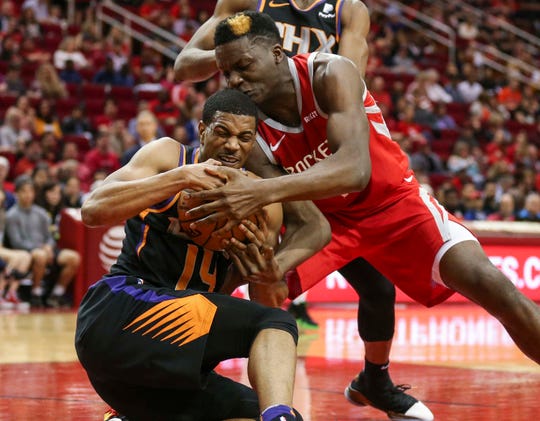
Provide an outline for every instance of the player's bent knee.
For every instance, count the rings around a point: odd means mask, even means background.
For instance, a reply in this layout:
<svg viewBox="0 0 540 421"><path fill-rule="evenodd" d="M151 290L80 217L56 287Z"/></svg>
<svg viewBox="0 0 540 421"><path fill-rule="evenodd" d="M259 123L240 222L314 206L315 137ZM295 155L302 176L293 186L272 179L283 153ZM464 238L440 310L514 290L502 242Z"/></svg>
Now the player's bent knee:
<svg viewBox="0 0 540 421"><path fill-rule="evenodd" d="M290 333L296 344L298 341L298 329L295 318L290 313L279 308L268 308L260 318L257 323L257 329L259 332L265 329L278 329Z"/></svg>

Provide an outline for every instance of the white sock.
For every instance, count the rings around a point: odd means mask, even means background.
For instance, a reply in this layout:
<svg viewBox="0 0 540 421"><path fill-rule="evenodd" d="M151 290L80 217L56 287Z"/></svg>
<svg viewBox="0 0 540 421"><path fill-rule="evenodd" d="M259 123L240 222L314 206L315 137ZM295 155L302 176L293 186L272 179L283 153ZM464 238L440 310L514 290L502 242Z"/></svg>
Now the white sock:
<svg viewBox="0 0 540 421"><path fill-rule="evenodd" d="M40 286L32 288L31 294L34 295L38 296L42 296L43 294L43 288Z"/></svg>
<svg viewBox="0 0 540 421"><path fill-rule="evenodd" d="M53 290L52 293L52 294L56 296L60 296L64 295L65 291L65 288L61 285L56 285Z"/></svg>

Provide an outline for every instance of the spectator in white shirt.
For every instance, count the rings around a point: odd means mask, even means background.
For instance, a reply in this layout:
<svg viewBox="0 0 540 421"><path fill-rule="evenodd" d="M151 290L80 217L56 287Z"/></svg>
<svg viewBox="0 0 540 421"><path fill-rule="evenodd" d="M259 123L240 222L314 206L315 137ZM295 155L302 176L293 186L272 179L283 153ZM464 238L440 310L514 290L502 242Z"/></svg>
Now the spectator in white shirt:
<svg viewBox="0 0 540 421"><path fill-rule="evenodd" d="M76 69L85 68L88 64L88 62L84 55L77 49L77 45L76 40L73 36L67 36L62 42L58 49L55 52L53 57L54 61L54 66L58 69L64 69L68 60L72 60L74 64Z"/></svg>
<svg viewBox="0 0 540 421"><path fill-rule="evenodd" d="M478 81L475 73L475 69L470 64L466 64L463 69L463 73L466 79L462 82L458 83L457 88L463 99L467 103L471 103L478 99L478 98L483 91L483 87L481 85Z"/></svg>

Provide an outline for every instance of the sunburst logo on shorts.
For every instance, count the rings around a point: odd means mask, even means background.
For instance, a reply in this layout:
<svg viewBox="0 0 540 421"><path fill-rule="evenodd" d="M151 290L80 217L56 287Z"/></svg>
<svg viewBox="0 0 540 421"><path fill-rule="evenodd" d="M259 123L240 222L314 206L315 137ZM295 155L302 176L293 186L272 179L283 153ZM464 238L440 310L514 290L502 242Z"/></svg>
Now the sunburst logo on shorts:
<svg viewBox="0 0 540 421"><path fill-rule="evenodd" d="M139 316L125 327L124 330L128 330L134 333L139 333L144 336L148 335L153 339L168 342L173 345L181 346L193 341L207 334L211 327L215 314L217 310L217 306L200 294L197 294L189 296L167 300L157 304Z"/></svg>

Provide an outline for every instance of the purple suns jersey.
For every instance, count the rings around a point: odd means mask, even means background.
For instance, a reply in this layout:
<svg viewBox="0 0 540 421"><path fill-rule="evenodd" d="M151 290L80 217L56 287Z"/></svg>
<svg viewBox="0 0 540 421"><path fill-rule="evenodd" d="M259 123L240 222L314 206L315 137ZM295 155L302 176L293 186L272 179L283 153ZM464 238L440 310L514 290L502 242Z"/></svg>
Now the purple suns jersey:
<svg viewBox="0 0 540 421"><path fill-rule="evenodd" d="M316 1L306 9L302 9L297 6L294 0L258 0L257 11L265 13L272 17L276 23L282 39L283 48L287 55L292 56L298 54L317 51L337 54L341 28L341 15L343 0L331 1Z"/></svg>

